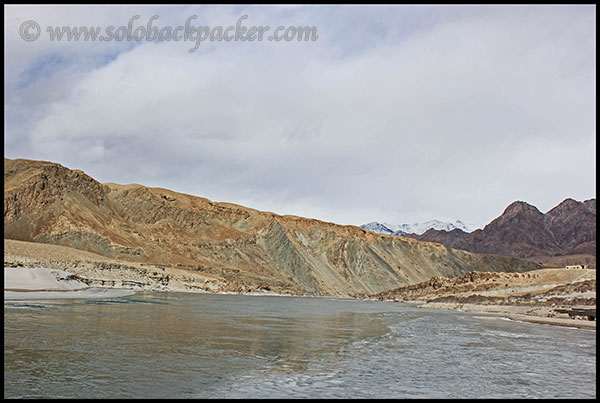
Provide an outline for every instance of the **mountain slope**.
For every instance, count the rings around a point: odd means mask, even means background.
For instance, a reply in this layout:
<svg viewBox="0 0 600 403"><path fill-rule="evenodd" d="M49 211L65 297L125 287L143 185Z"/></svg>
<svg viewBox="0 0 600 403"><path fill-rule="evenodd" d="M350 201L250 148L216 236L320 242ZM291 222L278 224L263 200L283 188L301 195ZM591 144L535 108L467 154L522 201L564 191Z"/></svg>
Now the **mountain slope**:
<svg viewBox="0 0 600 403"><path fill-rule="evenodd" d="M509 205L501 215L483 228L468 234L460 234L452 232L430 230L419 236L407 235L419 240L438 242L450 247L471 251L477 253L493 253L524 258L538 258L577 255L586 263L590 260L584 255L596 256L596 228L595 199L579 202L570 198L565 200L545 214L541 212L535 207L523 201L517 201Z"/></svg>
<svg viewBox="0 0 600 403"><path fill-rule="evenodd" d="M216 203L206 199L159 188L150 188L138 185L101 184L81 171L69 169L51 162L5 159L4 222L5 238L66 246L124 261L163 265L179 265L187 270L216 273L231 284L265 284L299 294L344 296L375 293L427 280L433 276L455 277L470 271L524 271L540 268L537 264L513 258L473 254L468 252L450 249L442 245L388 235L379 235L354 226L343 226L311 219L264 212L228 203Z"/></svg>
<svg viewBox="0 0 600 403"><path fill-rule="evenodd" d="M551 232L558 245L563 249L572 253L589 253L595 255L596 227L595 199L588 200L587 205L569 198L565 200L545 214L545 221L549 232Z"/></svg>

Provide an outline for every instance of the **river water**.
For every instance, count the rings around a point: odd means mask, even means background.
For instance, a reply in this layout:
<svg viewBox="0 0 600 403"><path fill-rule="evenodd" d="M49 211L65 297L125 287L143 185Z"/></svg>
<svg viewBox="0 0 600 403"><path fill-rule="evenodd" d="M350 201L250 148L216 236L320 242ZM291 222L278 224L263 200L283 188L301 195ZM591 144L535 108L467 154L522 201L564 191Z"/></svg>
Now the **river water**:
<svg viewBox="0 0 600 403"><path fill-rule="evenodd" d="M596 331L517 322L480 314L427 310L399 303L333 299L156 292L142 292L121 298L24 301L4 301L4 398L596 398Z"/></svg>

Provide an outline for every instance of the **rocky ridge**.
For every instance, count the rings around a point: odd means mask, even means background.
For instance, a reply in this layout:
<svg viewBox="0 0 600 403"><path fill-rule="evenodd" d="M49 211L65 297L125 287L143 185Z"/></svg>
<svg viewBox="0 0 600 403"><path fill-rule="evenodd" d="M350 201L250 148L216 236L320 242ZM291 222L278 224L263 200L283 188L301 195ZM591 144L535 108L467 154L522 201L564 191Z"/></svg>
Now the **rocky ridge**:
<svg viewBox="0 0 600 403"><path fill-rule="evenodd" d="M166 189L98 182L81 171L73 170L51 162L5 159L4 221L5 239L66 247L88 252L127 265L150 265L218 279L220 290L234 290L243 287L276 289L298 295L362 296L424 281L433 276L455 277L470 271L495 271L520 272L542 268L537 264L510 257L476 254L449 248L442 245L389 235L379 235L355 226L344 226L312 219L293 216L283 216L228 203L216 203L204 198L174 192Z"/></svg>
<svg viewBox="0 0 600 403"><path fill-rule="evenodd" d="M405 235L419 240L440 243L450 247L480 253L491 253L530 259L542 262L556 262L574 264L579 263L588 264L595 268L596 244L596 217L595 208L596 200L592 199L581 202L568 198L544 214L534 206L522 201L517 201L509 205L500 216L481 229L468 233L458 230L448 232L431 229L421 235Z"/></svg>

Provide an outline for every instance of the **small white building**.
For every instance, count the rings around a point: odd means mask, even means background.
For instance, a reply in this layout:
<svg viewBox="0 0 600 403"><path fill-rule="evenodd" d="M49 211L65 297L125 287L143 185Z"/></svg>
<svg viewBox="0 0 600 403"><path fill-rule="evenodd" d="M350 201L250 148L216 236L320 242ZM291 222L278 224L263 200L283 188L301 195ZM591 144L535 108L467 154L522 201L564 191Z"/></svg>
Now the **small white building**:
<svg viewBox="0 0 600 403"><path fill-rule="evenodd" d="M580 265L569 265L565 266L565 269L587 269L588 267L588 265L578 264Z"/></svg>

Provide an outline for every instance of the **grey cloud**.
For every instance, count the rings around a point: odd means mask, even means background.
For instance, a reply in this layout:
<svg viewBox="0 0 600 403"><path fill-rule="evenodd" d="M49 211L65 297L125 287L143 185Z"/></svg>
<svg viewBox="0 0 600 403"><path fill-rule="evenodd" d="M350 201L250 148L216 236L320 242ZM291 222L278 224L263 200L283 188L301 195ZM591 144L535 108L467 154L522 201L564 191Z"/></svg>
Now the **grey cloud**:
<svg viewBox="0 0 600 403"><path fill-rule="evenodd" d="M244 13L250 15L249 24L281 25L314 22L319 28L318 42L203 43L196 53L187 52L191 43L149 43L92 50L76 44L61 50L49 43L40 48L40 55L61 54L70 63L43 76L31 77L26 88L13 85L28 74L27 64L37 60L36 53L27 53L12 34L5 63L15 69L7 82L6 156L47 159L86 171L100 180L165 187L217 200L241 203L251 207L357 225L368 221L409 222L433 219L454 219L483 224L495 217L511 202L519 198L546 210L567 197L582 199L595 196L595 20L591 7L378 7L160 7L161 19L180 25L193 13L208 25L229 25ZM153 15L156 9L131 7L121 10L117 7L88 20L90 24L136 14ZM26 12L9 8L10 30L15 28ZM561 164L562 153L577 157L578 164ZM79 18L87 20L89 12L82 7ZM56 12L51 21L59 20L62 12Z"/></svg>

